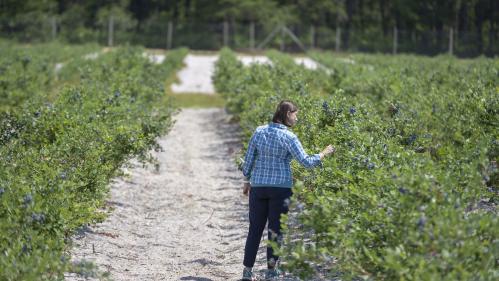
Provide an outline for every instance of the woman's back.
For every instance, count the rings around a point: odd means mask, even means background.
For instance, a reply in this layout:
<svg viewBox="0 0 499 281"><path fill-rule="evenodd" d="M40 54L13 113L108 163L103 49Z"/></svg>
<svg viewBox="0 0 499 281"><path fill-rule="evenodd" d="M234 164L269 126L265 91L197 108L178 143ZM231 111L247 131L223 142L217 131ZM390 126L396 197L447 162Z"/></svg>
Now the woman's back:
<svg viewBox="0 0 499 281"><path fill-rule="evenodd" d="M287 129L285 125L272 122L267 125L258 127L253 135L249 145L245 160L245 164L243 167L243 173L251 179L251 186L271 186L291 188L293 183L291 173L290 162L294 156L304 167L312 167L320 164L320 157L318 154L309 156L304 151L296 135Z"/></svg>

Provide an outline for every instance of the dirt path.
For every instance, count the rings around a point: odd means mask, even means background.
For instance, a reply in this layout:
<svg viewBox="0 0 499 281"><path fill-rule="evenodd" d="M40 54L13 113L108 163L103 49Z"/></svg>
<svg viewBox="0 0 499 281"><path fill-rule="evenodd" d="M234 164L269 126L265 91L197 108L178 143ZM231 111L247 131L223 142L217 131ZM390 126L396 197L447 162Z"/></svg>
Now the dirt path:
<svg viewBox="0 0 499 281"><path fill-rule="evenodd" d="M185 67L178 72L177 76L179 80L179 84L172 84L171 88L174 93L180 93L187 94L192 93L215 94L215 89L212 80L212 76L215 70L215 64L218 59L218 55L196 55L188 54L184 59Z"/></svg>
<svg viewBox="0 0 499 281"><path fill-rule="evenodd" d="M209 95L215 94L215 89L212 81L212 77L214 73L216 61L218 60L219 55L197 55L189 54L184 58L185 67L176 74L179 80L179 82L171 85L171 89L173 93L189 94L196 93L208 94ZM240 54L236 57L246 66L255 63L272 65L271 60L264 56L256 56L240 55ZM330 71L310 58L306 57L295 57L294 62L306 68L314 70L320 68ZM158 60L159 58L150 57L153 60Z"/></svg>
<svg viewBox="0 0 499 281"><path fill-rule="evenodd" d="M89 228L74 239L73 262L85 260L95 262L101 271L110 271L112 280L238 280L242 271L242 258L248 224L247 217L247 198L241 194L242 178L234 163L234 152L239 149L238 126L228 122L228 117L222 109L184 109L176 118L176 124L168 135L159 140L164 152L155 153L161 164L159 171L137 167L130 170L131 177L126 180L118 179L112 184L109 202L115 208L105 222ZM261 248L258 268L262 268L264 250ZM67 280L84 280L73 275L68 275Z"/></svg>

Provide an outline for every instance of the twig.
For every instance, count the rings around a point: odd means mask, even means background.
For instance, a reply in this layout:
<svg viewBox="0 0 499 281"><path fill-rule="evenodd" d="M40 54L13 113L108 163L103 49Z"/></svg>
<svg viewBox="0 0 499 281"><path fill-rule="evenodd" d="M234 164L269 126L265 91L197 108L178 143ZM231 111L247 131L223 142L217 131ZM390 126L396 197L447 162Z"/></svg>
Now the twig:
<svg viewBox="0 0 499 281"><path fill-rule="evenodd" d="M202 224L206 224L212 217L214 212L214 209L212 209L212 211L210 215Z"/></svg>
<svg viewBox="0 0 499 281"><path fill-rule="evenodd" d="M94 232L94 234L108 236L106 237L116 238L120 235L119 234L115 234L106 232Z"/></svg>

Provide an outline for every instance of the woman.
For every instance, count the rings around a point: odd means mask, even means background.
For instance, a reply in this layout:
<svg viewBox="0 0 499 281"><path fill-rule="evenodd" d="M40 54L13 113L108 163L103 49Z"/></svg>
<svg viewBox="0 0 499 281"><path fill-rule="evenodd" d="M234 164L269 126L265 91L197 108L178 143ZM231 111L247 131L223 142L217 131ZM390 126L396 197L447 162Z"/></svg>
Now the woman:
<svg viewBox="0 0 499 281"><path fill-rule="evenodd" d="M242 280L253 280L252 268L255 262L257 252L263 231L268 220L268 239L279 242L281 238L280 215L288 212L288 203L292 193L291 189L293 185L290 164L293 157L302 165L307 168L315 167L321 164L321 160L326 156L334 153L335 148L329 144L320 154L307 155L296 135L287 129L297 123L298 108L291 101L281 101L278 106L271 123L257 128L250 140L243 164L243 172L245 179L243 192L246 196L249 192L249 213L250 225L245 247L243 276ZM267 257L268 269L265 275L266 280L277 278L281 274L277 267L278 256L274 255L272 248L267 246Z"/></svg>

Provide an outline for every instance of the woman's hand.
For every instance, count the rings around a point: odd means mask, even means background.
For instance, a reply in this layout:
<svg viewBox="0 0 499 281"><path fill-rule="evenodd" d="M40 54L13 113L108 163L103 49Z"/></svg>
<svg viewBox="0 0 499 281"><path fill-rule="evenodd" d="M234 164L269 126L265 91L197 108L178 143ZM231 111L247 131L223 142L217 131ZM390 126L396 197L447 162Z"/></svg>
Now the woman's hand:
<svg viewBox="0 0 499 281"><path fill-rule="evenodd" d="M250 191L251 187L249 182L245 182L243 185L243 194L247 196L248 196L248 195Z"/></svg>
<svg viewBox="0 0 499 281"><path fill-rule="evenodd" d="M337 150L332 145L328 145L320 154L321 161L325 156L327 156L332 154Z"/></svg>

